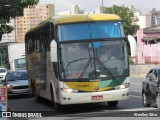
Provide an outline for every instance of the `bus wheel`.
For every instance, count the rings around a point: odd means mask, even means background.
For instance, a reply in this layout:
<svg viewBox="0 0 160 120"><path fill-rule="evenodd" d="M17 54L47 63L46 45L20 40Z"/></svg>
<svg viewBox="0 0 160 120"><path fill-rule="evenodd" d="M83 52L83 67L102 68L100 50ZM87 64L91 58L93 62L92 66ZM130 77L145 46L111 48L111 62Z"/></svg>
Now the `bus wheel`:
<svg viewBox="0 0 160 120"><path fill-rule="evenodd" d="M55 100L53 90L51 86L51 93L50 91L51 95L51 101L53 106L55 110L61 110L61 105L60 104L55 102Z"/></svg>
<svg viewBox="0 0 160 120"><path fill-rule="evenodd" d="M34 97L35 93L35 91L34 88L35 90L33 82L31 80L31 96Z"/></svg>
<svg viewBox="0 0 160 120"><path fill-rule="evenodd" d="M119 101L112 101L108 102L108 104L110 107L114 107L117 106L118 102Z"/></svg>
<svg viewBox="0 0 160 120"><path fill-rule="evenodd" d="M38 103L42 102L42 98L39 96L37 94L36 88L34 88L34 93L35 101Z"/></svg>

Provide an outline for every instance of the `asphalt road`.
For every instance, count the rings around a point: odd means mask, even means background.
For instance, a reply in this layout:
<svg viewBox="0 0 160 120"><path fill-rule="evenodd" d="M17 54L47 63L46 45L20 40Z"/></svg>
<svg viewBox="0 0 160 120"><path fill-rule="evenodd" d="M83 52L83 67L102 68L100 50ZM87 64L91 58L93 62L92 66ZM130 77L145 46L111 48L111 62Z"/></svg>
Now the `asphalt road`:
<svg viewBox="0 0 160 120"><path fill-rule="evenodd" d="M130 99L125 101L119 101L118 106L114 108L109 108L107 103L89 104L75 105L65 106L63 110L64 111L55 111L50 102L46 100L45 100L41 103L36 103L33 97L27 96L21 96L9 98L8 103L9 110L17 112L36 112L43 113L43 118L46 117L70 117L84 117L82 116L89 117L97 117L101 116L106 117L106 116L113 117L125 117L129 116L134 117L137 111L148 111L152 112L153 111L157 111L157 109L155 108L144 108L142 102L141 92L142 86L142 82L143 78L131 78L130 97Z"/></svg>

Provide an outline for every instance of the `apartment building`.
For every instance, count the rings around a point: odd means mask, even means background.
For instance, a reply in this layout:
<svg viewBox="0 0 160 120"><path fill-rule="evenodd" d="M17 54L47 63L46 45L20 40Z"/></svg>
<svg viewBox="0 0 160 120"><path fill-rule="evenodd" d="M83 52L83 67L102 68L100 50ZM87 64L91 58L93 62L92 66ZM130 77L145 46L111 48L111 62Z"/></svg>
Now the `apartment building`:
<svg viewBox="0 0 160 120"><path fill-rule="evenodd" d="M39 4L33 7L24 8L23 13L24 15L20 17L16 17L15 19L11 19L10 23L8 24L14 27L14 31L13 29L12 33L8 34L4 34L2 38L2 41L0 43L9 42L24 42L25 33L29 30L37 26L38 24L46 19L51 17L55 15L55 9L54 4Z"/></svg>
<svg viewBox="0 0 160 120"><path fill-rule="evenodd" d="M135 12L134 14L135 18L136 16L138 20L139 21L135 22L138 26L139 25L140 30L141 29L149 27L153 26L152 25L152 19L150 14L144 14L141 12Z"/></svg>
<svg viewBox="0 0 160 120"><path fill-rule="evenodd" d="M31 29L37 26L38 24L46 19L51 17L55 15L55 13L54 4L39 4L33 7L29 7L24 9L24 16L22 17L17 17L16 20L16 42L24 42L24 37L26 32Z"/></svg>
<svg viewBox="0 0 160 120"><path fill-rule="evenodd" d="M105 7L99 6L101 7L96 7L95 13L99 14L100 13L104 13L104 12L106 8L107 7Z"/></svg>
<svg viewBox="0 0 160 120"><path fill-rule="evenodd" d="M62 11L57 14L62 15L76 14L83 14L84 12L84 11L79 9L81 8L77 5L73 5L71 6L69 11Z"/></svg>

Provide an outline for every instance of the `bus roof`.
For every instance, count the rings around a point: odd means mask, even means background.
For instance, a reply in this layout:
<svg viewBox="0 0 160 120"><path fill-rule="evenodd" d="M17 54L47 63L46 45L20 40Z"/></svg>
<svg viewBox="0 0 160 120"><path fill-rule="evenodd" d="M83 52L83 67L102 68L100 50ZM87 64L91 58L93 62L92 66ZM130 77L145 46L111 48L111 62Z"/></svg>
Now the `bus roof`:
<svg viewBox="0 0 160 120"><path fill-rule="evenodd" d="M54 25L66 23L71 23L82 22L97 21L109 21L114 20L112 21L116 20L114 21L118 20L122 20L121 19L118 15L114 14L77 14L73 15L67 15L53 16L51 19L49 18L40 23L37 27L30 29L32 30L27 31L27 33L26 34L31 32L39 28L45 24L46 23L50 21L51 21L55 24Z"/></svg>
<svg viewBox="0 0 160 120"><path fill-rule="evenodd" d="M78 22L93 21L104 21L117 20L121 20L121 19L118 15L112 14L77 14L73 15L68 15L56 16L52 18L52 22L53 20L55 25L57 24L70 23Z"/></svg>

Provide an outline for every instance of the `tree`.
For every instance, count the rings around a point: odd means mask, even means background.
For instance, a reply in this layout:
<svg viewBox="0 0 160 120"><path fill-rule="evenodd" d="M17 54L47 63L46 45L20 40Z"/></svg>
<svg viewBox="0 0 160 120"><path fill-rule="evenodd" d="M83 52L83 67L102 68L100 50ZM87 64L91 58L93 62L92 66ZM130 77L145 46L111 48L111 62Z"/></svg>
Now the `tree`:
<svg viewBox="0 0 160 120"><path fill-rule="evenodd" d="M123 22L125 35L135 35L137 30L139 29L139 26L133 23L139 20L138 19L134 17L133 11L131 10L127 7L123 6L118 6L114 5L111 7L107 7L105 11L105 13L118 14L116 15L120 16Z"/></svg>
<svg viewBox="0 0 160 120"><path fill-rule="evenodd" d="M6 33L10 33L13 29L14 28L6 24L9 23L11 18L14 18L19 15L19 12L23 10L23 8L30 6L31 7L35 5L40 1L38 0L0 0L0 41L1 39L2 34Z"/></svg>

